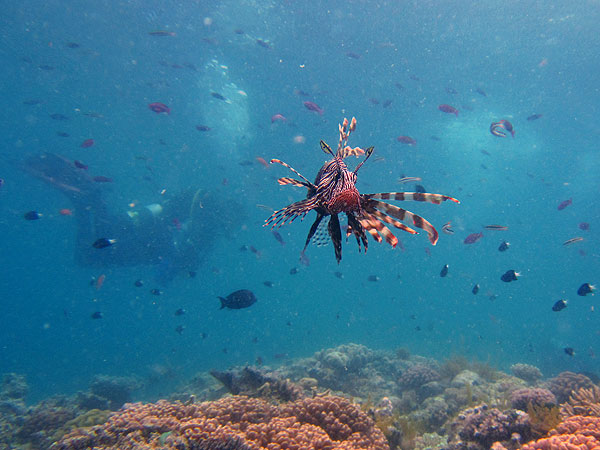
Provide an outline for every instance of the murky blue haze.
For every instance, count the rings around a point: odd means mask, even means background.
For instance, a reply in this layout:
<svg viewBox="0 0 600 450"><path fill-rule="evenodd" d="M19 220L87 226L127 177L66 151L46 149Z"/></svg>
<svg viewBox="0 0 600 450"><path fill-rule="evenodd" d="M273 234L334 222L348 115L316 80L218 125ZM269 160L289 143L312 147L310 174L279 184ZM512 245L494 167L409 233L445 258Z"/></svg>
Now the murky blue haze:
<svg viewBox="0 0 600 450"><path fill-rule="evenodd" d="M153 376L169 373L156 392L165 394L198 371L254 362L258 356L272 366L340 343L355 342L382 349L402 348L438 358L461 354L506 369L515 362L535 363L548 376L563 370L599 372L600 330L596 297L575 294L581 283L599 283L600 182L598 144L600 2L507 1L497 2L419 1L280 2L26 1L3 5L0 56L2 106L0 217L1 261L0 372L26 373L33 400L86 388L95 374ZM310 266L301 265L299 256L314 214L281 229L284 247L262 225L271 212L305 196L304 189L277 185L276 178L292 174L279 164L265 169L255 158L281 158L312 180L325 159L318 139L337 145L337 123L356 115L359 126L348 142L353 146L375 146L375 154L358 173L358 189L365 193L415 189L414 184L398 184L401 176L419 176L426 190L458 197L462 204L402 204L439 228L450 220L456 234L443 234L433 248L424 233L414 236L398 231L402 249L371 241L367 254L359 253L353 241L344 242L342 263L336 264L332 246L309 246ZM202 262L194 279L183 273L165 286L156 282L156 266L81 268L74 262L77 211L63 193L19 169L19 161L47 151L87 163L90 174L114 178L101 186L108 209L124 218L130 207L164 202L181 191L203 188L219 200L201 218L211 229L202 236ZM220 311L218 298L238 289L251 289L260 300L249 309ZM511 120L516 137L497 138L488 131L491 121ZM466 236L489 224L507 225L508 231L483 231L484 237L473 245L462 244ZM503 283L499 277L510 268L522 273L517 282ZM156 114L147 107L152 101L167 104L171 114ZM568 308L556 314L550 308L560 298L568 299ZM32 209L44 214L39 221L26 221L22 215ZM459 109L458 117L437 110L443 102ZM400 134L414 137L418 143L411 147L395 140ZM322 117L302 106L312 100L324 110ZM107 276L100 290L90 285L91 277ZM563 240L582 235L583 241L564 248ZM497 252L502 239L512 243L508 252ZM559 212L558 203L572 197L572 204ZM271 123L271 116L280 113L288 120ZM79 147L89 137L96 141L91 148ZM75 209L72 217L59 214L61 208ZM443 265L449 264L449 276L438 276ZM470 292L475 282L482 286L478 296ZM588 232L578 229L580 221L591 224ZM104 315L99 321L89 317L96 310ZM535 113L544 115L534 122L525 119ZM148 292L155 287L164 291L160 297ZM174 316L177 308L186 308L186 315ZM564 353L565 346L576 350L572 357ZM51 119L58 112L68 120ZM149 35L161 29L167 36Z"/></svg>

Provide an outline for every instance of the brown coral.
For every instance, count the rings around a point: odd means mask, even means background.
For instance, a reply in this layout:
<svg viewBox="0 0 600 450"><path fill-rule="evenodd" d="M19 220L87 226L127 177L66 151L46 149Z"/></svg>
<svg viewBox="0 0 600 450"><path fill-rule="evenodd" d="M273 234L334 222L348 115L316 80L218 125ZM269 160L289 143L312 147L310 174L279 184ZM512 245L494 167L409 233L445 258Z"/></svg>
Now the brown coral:
<svg viewBox="0 0 600 450"><path fill-rule="evenodd" d="M594 384L591 379L584 375L567 371L559 373L561 374L547 381L547 387L556 397L558 403L564 403L569 399L572 393L582 388L588 389L593 387Z"/></svg>
<svg viewBox="0 0 600 450"><path fill-rule="evenodd" d="M398 381L401 386L405 389L417 389L423 385L430 382L440 380L440 374L435 370L424 364L416 364L403 372Z"/></svg>
<svg viewBox="0 0 600 450"><path fill-rule="evenodd" d="M331 396L300 400L277 406L260 399L241 396L233 396L216 401L192 405L162 401L152 404L129 404L109 418L107 423L87 429L76 430L53 446L53 450L76 450L99 447L103 449L137 450L156 448L184 450L221 449L281 450L294 449L351 450L355 449L374 450L389 450L384 436L374 425L373 421L356 406L344 398Z"/></svg>
<svg viewBox="0 0 600 450"><path fill-rule="evenodd" d="M590 416L600 417L600 388L594 386L588 389L582 388L575 392L570 396L569 401L561 405L561 416L564 418L575 415Z"/></svg>
<svg viewBox="0 0 600 450"><path fill-rule="evenodd" d="M550 436L530 443L522 447L522 450L600 450L600 417L571 416L556 427L556 429L550 432Z"/></svg>

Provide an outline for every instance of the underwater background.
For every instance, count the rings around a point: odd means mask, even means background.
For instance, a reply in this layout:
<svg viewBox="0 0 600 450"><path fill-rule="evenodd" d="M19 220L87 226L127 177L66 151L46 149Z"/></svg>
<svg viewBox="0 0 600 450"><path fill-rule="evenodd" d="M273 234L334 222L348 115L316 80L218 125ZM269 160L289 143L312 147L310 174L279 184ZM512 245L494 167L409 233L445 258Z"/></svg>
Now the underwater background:
<svg viewBox="0 0 600 450"><path fill-rule="evenodd" d="M326 348L354 342L378 350L409 349L411 353L442 360L457 354L504 371L517 362L535 365L548 377L565 370L598 375L600 332L595 296L577 296L580 285L598 283L600 227L598 134L599 2L317 1L181 1L24 1L4 4L1 20L2 157L0 161L1 255L0 373L24 374L30 389L28 403L86 388L97 374L154 380L146 399L164 396L198 372L259 363L276 367ZM77 209L70 215L59 212L74 207L62 193L18 168L27 156L46 152L85 162L91 174L113 179L100 187L108 208L124 217L133 205L159 204L177 192L203 190L216 200L207 205L200 265L194 275L180 274L168 282L160 282L161 265L83 268L74 262ZM441 232L438 244L432 247L424 234L396 233L401 242L395 249L371 240L367 254L358 252L352 239L343 243L343 260L337 265L331 245L308 247L309 264L298 259L314 214L279 229L284 246L263 223L276 210L305 197L305 189L278 185L277 178L292 175L285 167L260 163L278 157L312 180L326 158L318 146L321 138L335 148L339 123L354 116L359 120L349 145L376 148L372 158L359 170L357 186L361 193L415 191L415 183L399 184L400 177L420 177L425 191L455 196L461 204L400 204L427 219ZM238 289L252 290L259 301L245 310L220 309L219 299ZM490 134L491 122L510 120L516 135L503 138ZM521 273L517 282L505 283L499 277L509 269ZM168 106L169 113L156 113L147 106L158 102ZM472 244L462 243L468 235L482 232L484 237ZM456 107L458 116L438 110L441 103ZM569 305L558 313L551 308L561 298ZM28 210L43 214L39 220L24 220ZM507 226L502 232L483 228L492 223ZM417 144L405 145L397 137L410 135ZM323 112L310 111L302 102L314 102ZM497 251L503 240L511 243L508 251ZM562 243L576 236L584 240L567 246ZM455 234L440 231L450 221ZM448 264L448 275L440 278L440 269Z"/></svg>

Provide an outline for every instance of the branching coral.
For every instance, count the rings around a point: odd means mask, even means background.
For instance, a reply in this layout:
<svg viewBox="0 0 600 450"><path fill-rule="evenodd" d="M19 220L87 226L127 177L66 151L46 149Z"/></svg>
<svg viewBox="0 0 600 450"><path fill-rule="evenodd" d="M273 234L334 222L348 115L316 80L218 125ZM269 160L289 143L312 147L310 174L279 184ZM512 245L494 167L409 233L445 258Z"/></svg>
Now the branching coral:
<svg viewBox="0 0 600 450"><path fill-rule="evenodd" d="M153 404L129 404L109 418L108 422L103 425L74 431L53 446L53 450L82 450L89 447L99 447L103 449L136 450L157 448L182 450L225 449L280 450L306 448L328 450L389 450L386 439L370 418L357 407L344 398L331 396L307 398L278 406L271 405L263 400L241 396L234 396L215 401L192 405L163 401Z"/></svg>

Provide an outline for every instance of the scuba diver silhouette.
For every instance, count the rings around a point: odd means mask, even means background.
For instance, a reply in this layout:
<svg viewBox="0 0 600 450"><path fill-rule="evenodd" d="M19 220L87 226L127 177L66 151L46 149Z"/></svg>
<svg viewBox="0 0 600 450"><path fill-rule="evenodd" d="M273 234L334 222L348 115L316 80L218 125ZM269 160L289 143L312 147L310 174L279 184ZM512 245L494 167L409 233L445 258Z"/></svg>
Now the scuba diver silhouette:
<svg viewBox="0 0 600 450"><path fill-rule="evenodd" d="M214 195L201 189L185 191L162 202L134 208L118 214L111 212L103 198L101 184L96 182L81 165L53 153L29 156L20 165L23 170L62 192L73 204L73 216L76 221L75 262L82 267L96 267L158 265L157 280L164 284L170 282L179 273L195 273L203 256L210 250L218 236L214 224L219 222L219 229L228 232L233 224L230 214L225 214ZM113 239L115 244L99 249L92 245L99 239Z"/></svg>

